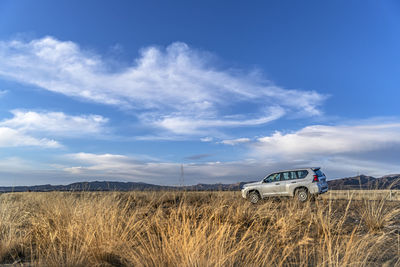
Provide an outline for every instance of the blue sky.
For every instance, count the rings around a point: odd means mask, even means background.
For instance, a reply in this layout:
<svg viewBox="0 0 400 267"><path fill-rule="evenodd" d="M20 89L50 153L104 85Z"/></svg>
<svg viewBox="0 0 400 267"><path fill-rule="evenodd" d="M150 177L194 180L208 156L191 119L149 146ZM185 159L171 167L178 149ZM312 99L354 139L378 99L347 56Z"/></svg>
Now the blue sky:
<svg viewBox="0 0 400 267"><path fill-rule="evenodd" d="M185 171L185 183L227 183L257 179L269 172L281 169L308 165L321 166L331 179L361 173L377 176L400 172L400 49L400 4L395 1L220 1L6 1L0 2L0 181L1 185L60 184L86 180L106 180L139 181L160 184L179 184L181 163Z"/></svg>

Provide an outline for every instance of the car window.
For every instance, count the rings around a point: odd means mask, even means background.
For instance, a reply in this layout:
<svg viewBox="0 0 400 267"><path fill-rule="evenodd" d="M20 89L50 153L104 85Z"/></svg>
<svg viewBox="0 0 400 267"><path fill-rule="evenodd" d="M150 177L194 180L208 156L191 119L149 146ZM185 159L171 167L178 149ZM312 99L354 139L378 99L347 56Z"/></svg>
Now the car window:
<svg viewBox="0 0 400 267"><path fill-rule="evenodd" d="M296 179L297 179L297 172L295 171L291 171L290 174L290 178L291 180Z"/></svg>
<svg viewBox="0 0 400 267"><path fill-rule="evenodd" d="M324 176L324 174L319 168L318 170L314 171L317 176L320 177Z"/></svg>
<svg viewBox="0 0 400 267"><path fill-rule="evenodd" d="M272 174L270 175L265 178L264 177L264 182L272 182L274 178L274 175L276 174Z"/></svg>
<svg viewBox="0 0 400 267"><path fill-rule="evenodd" d="M298 179L302 179L306 177L308 175L308 171L306 170L299 170L301 171L297 171L297 175Z"/></svg>
<svg viewBox="0 0 400 267"><path fill-rule="evenodd" d="M282 173L281 174L281 179L284 180L290 180L291 178L291 172L284 172Z"/></svg>
<svg viewBox="0 0 400 267"><path fill-rule="evenodd" d="M264 182L270 182L279 181L280 175L279 177L279 173L275 173L270 175L264 179Z"/></svg>

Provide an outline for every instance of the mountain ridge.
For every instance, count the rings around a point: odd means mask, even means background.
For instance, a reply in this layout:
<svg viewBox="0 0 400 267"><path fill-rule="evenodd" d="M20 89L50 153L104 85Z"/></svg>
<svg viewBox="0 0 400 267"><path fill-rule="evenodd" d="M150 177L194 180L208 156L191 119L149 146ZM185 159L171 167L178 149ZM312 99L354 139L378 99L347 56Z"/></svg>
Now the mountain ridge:
<svg viewBox="0 0 400 267"><path fill-rule="evenodd" d="M145 182L130 182L108 181L93 181L91 182L86 181L82 182L77 182L65 185L53 185L49 184L29 186L0 186L0 193L15 192L37 192L60 191L150 191L169 190L206 191L236 191L241 189L242 185L250 182L240 182L229 184L215 183L217 184L204 184L200 183L195 185L183 186L168 186L144 183ZM400 189L400 174L391 174L376 178L372 176L363 175L341 178L328 181L329 189L334 190L381 189Z"/></svg>

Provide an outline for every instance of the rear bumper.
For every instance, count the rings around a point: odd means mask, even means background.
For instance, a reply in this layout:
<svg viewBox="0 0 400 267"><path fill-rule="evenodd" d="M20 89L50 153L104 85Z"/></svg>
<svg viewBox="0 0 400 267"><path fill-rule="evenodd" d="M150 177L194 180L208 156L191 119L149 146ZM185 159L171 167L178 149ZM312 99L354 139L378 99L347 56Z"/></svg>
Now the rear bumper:
<svg viewBox="0 0 400 267"><path fill-rule="evenodd" d="M328 185L326 184L314 184L310 189L310 193L313 194L322 194L327 192L328 190Z"/></svg>
<svg viewBox="0 0 400 267"><path fill-rule="evenodd" d="M327 186L323 188L322 188L319 193L320 194L326 193L328 190L328 186Z"/></svg>

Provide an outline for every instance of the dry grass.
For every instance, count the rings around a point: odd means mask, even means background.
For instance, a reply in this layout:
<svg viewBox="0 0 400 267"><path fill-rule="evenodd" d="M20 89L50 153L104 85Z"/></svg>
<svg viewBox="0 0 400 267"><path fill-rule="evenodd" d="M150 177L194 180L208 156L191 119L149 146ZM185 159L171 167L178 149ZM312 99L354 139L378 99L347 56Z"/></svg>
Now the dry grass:
<svg viewBox="0 0 400 267"><path fill-rule="evenodd" d="M329 192L321 196L322 198L327 199L343 199L364 200L378 200L385 199L391 201L396 201L394 200L400 201L400 190L380 190L373 189L369 190L329 190Z"/></svg>
<svg viewBox="0 0 400 267"><path fill-rule="evenodd" d="M400 266L400 202L384 200L333 200L325 199L301 205L290 200L266 201L259 205L252 205L241 198L238 192L190 193L177 192L151 193L134 192L128 193L22 193L4 194L0 196L0 263L26 262L40 266L296 266L379 266L383 264L390 266Z"/></svg>

